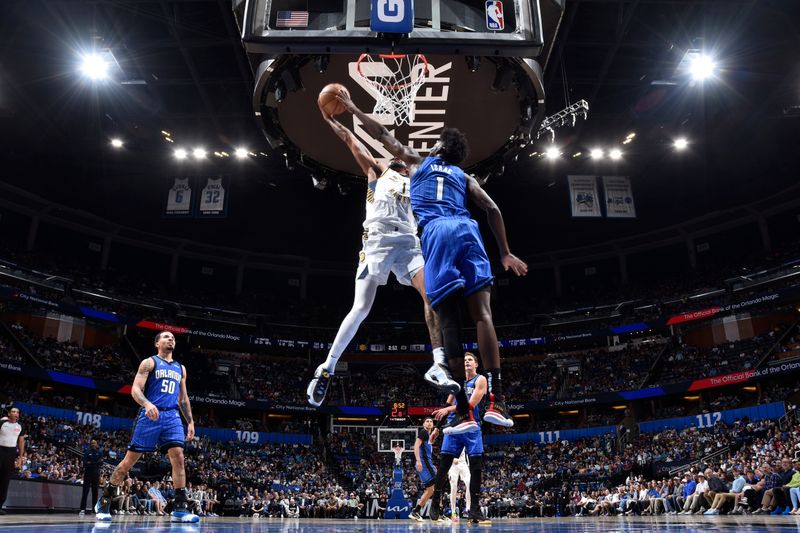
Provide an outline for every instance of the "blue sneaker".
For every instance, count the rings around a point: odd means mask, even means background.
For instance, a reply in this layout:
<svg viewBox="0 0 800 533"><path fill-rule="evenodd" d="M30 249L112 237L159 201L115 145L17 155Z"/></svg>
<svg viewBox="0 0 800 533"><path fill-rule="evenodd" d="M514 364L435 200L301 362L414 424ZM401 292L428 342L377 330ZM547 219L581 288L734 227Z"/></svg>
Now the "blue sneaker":
<svg viewBox="0 0 800 533"><path fill-rule="evenodd" d="M781 514L783 515L787 515L791 514L791 510L792 510L791 506L786 506Z"/></svg>
<svg viewBox="0 0 800 533"><path fill-rule="evenodd" d="M180 502L176 501L174 505L174 509L171 514L171 522L190 523L199 523L200 517L188 511L187 502Z"/></svg>
<svg viewBox="0 0 800 533"><path fill-rule="evenodd" d="M96 503L94 507L95 517L96 521L106 522L110 522L112 520L112 516L110 510L111 499L104 494L103 494Z"/></svg>

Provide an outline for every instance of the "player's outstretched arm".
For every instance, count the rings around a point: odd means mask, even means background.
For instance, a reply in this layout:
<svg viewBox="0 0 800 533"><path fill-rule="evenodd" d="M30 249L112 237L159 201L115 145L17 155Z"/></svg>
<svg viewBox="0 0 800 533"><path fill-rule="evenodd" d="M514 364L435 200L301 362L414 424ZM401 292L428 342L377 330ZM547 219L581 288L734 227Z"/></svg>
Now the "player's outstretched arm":
<svg viewBox="0 0 800 533"><path fill-rule="evenodd" d="M475 406L479 404L483 399L487 391L488 387L487 381L485 377L481 375L476 381L474 389L469 399L470 406Z"/></svg>
<svg viewBox="0 0 800 533"><path fill-rule="evenodd" d="M477 205L487 213L487 217L490 228L495 237L500 251L502 265L507 272L510 268L517 276L523 276L527 274L527 264L523 261L512 254L509 248L503 218L500 209L487 193L482 188L475 178L471 176L467 176L467 186L470 197Z"/></svg>
<svg viewBox="0 0 800 533"><path fill-rule="evenodd" d="M159 411L146 397L143 391L146 384L147 379L155 364L152 358L147 358L141 362L137 371L131 390L131 395L135 402L142 406L145 410L146 416L153 421L159 419Z"/></svg>
<svg viewBox="0 0 800 533"><path fill-rule="evenodd" d="M327 115L321 110L323 117L334 132L348 147L365 176L370 180L374 179L385 170L375 159L363 143L357 139L353 132L339 122L332 116Z"/></svg>
<svg viewBox="0 0 800 533"><path fill-rule="evenodd" d="M390 133L386 127L379 123L359 109L352 101L347 93L341 92L336 96L345 106L347 110L360 119L365 131L374 138L380 141L384 146L393 156L402 160L409 165L416 165L422 162L424 158L417 152L411 148L403 145Z"/></svg>
<svg viewBox="0 0 800 533"><path fill-rule="evenodd" d="M185 366L181 365L182 369L182 376L178 400L178 406L187 423L187 433L186 440L190 441L194 439L195 429L190 401L188 395L186 383L187 378L187 374Z"/></svg>

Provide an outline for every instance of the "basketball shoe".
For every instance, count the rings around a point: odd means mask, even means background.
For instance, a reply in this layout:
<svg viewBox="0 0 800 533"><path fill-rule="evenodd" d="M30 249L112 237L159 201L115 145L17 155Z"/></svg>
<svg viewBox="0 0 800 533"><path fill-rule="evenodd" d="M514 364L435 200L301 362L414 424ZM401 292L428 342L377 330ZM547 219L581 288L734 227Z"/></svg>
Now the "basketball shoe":
<svg viewBox="0 0 800 533"><path fill-rule="evenodd" d="M461 434L480 430L480 428L473 415L473 410L471 407L465 412L460 412L456 411L455 416L451 422L443 429L442 434L449 435Z"/></svg>
<svg viewBox="0 0 800 533"><path fill-rule="evenodd" d="M321 365L315 370L315 373L307 388L307 400L312 406L319 407L324 400L331 380L332 375Z"/></svg>
<svg viewBox="0 0 800 533"><path fill-rule="evenodd" d="M461 388L459 384L452 379L452 376L448 368L440 363L434 363L424 375L424 379L442 392L444 392L455 395L459 392Z"/></svg>
<svg viewBox="0 0 800 533"><path fill-rule="evenodd" d="M483 525L488 525L486 526L492 525L492 521L490 519L486 518L481 514L479 510L475 509L475 510L470 509L468 517L468 521L470 524Z"/></svg>
<svg viewBox="0 0 800 533"><path fill-rule="evenodd" d="M111 503L111 498L104 492L94 506L95 518L96 521L109 522L113 519L112 518L110 507Z"/></svg>
<svg viewBox="0 0 800 533"><path fill-rule="evenodd" d="M483 417L484 421L492 424L504 427L512 427L514 424L513 420L509 415L504 400L490 393L489 395L489 404Z"/></svg>
<svg viewBox="0 0 800 533"><path fill-rule="evenodd" d="M421 522L424 520L418 511L415 510L410 513L409 518L416 521Z"/></svg>
<svg viewBox="0 0 800 533"><path fill-rule="evenodd" d="M171 522L192 523L200 522L200 517L188 511L188 505L186 501L176 501L174 503L174 508L171 514Z"/></svg>

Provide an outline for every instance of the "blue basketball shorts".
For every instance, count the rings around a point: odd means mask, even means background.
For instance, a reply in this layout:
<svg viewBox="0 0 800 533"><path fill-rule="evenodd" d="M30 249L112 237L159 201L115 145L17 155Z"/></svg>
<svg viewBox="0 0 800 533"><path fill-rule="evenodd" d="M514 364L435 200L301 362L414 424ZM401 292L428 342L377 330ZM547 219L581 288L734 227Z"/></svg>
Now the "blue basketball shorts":
<svg viewBox="0 0 800 533"><path fill-rule="evenodd" d="M472 219L464 217L443 217L430 222L425 226L421 241L424 261L425 288L432 307L436 308L442 299L455 291L464 289L464 296L468 296L490 285L493 281L490 263L482 241L477 222Z"/></svg>
<svg viewBox="0 0 800 533"><path fill-rule="evenodd" d="M443 442L441 448L441 453L450 455L458 458L463 450L466 449L466 456L476 456L484 454L484 450L481 431L472 431L467 433L457 434L450 434L444 435Z"/></svg>
<svg viewBox="0 0 800 533"><path fill-rule="evenodd" d="M128 449L135 452L149 452L159 450L164 451L174 447L183 447L185 440L185 431L178 409L159 410L160 415L158 420L154 421L148 419L142 407L134 423L131 440Z"/></svg>
<svg viewBox="0 0 800 533"><path fill-rule="evenodd" d="M421 481L424 488L434 485L437 473L435 468L428 465L423 460L423 467L421 471L416 471Z"/></svg>

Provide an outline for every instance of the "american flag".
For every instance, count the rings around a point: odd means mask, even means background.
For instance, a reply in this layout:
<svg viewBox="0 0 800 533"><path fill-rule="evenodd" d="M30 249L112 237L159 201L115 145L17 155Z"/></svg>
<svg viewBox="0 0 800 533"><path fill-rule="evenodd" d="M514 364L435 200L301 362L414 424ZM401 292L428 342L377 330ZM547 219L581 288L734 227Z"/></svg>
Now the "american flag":
<svg viewBox="0 0 800 533"><path fill-rule="evenodd" d="M276 25L276 27L307 27L309 16L308 11L278 11Z"/></svg>

